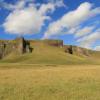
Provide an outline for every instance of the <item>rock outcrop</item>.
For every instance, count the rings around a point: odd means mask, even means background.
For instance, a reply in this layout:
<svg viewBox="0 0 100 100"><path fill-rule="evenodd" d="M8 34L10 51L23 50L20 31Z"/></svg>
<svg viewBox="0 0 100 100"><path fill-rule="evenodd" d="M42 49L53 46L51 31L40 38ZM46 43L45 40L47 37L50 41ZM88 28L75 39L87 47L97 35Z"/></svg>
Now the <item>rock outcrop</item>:
<svg viewBox="0 0 100 100"><path fill-rule="evenodd" d="M15 46L13 48L17 50L19 53L24 54L22 53L27 53L32 52L32 48L30 46L30 42L26 40L23 38L18 38L12 41L15 41L15 44L14 42Z"/></svg>
<svg viewBox="0 0 100 100"><path fill-rule="evenodd" d="M89 55L89 51L90 50L86 49L80 47L69 45L70 46L64 45L63 48L64 46L64 51L67 53L71 54L80 55L89 56L90 54Z"/></svg>
<svg viewBox="0 0 100 100"><path fill-rule="evenodd" d="M65 53L68 53L74 55L80 55L89 56L89 50L79 47L70 45L63 45L63 41L61 40L26 40L23 38L17 38L14 40L0 40L0 59L1 59L13 52L15 52L19 54L29 53L33 51L33 48L31 47L35 47L31 45L34 44L38 44L40 43L45 44L47 45L56 47L61 48L63 49Z"/></svg>
<svg viewBox="0 0 100 100"><path fill-rule="evenodd" d="M13 52L19 53L20 54L32 52L32 48L30 46L30 42L26 40L23 38L17 38L14 40L7 40L9 41L4 40L6 41L2 40L0 42L0 59L1 59L7 55Z"/></svg>

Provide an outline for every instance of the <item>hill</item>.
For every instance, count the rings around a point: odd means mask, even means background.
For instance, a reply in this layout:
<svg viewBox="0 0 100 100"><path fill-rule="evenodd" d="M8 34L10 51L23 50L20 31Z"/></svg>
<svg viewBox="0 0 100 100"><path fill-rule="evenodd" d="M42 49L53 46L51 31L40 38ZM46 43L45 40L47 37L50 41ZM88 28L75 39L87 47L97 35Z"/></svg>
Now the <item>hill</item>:
<svg viewBox="0 0 100 100"><path fill-rule="evenodd" d="M23 38L17 38L19 39L4 41L6 40L0 40L0 59L1 57L0 63L14 63L31 64L100 64L100 52L94 51L79 47L75 46L67 45L63 45L63 41L61 40L26 40Z"/></svg>

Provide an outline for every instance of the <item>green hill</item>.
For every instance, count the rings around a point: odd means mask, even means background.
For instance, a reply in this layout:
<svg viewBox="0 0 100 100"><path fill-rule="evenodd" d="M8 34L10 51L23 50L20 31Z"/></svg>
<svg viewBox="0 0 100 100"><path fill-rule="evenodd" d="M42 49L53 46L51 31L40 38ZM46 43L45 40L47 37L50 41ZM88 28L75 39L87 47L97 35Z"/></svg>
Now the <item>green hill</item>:
<svg viewBox="0 0 100 100"><path fill-rule="evenodd" d="M83 48L72 46L63 46L63 42L59 40L31 40L29 41L30 45L31 49L32 47L32 52L28 52L21 54L15 50L7 55L2 59L1 58L0 63L14 63L31 64L100 64L100 52L92 51L93 50L88 50Z"/></svg>

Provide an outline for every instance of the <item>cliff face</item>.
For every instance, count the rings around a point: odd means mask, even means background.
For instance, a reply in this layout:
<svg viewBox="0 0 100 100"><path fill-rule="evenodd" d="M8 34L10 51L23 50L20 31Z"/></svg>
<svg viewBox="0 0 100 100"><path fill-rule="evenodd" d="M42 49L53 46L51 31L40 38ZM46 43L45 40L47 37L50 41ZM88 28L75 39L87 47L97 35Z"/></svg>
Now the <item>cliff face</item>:
<svg viewBox="0 0 100 100"><path fill-rule="evenodd" d="M21 53L20 54L32 52L32 48L30 46L30 42L26 40L23 38L18 38L14 40L15 42L15 46L12 47L17 50L17 52Z"/></svg>
<svg viewBox="0 0 100 100"><path fill-rule="evenodd" d="M16 54L21 54L34 52L33 50L34 46L31 47L32 42L33 44L40 43L45 44L50 46L59 47L57 48L62 48L62 51L63 49L65 53L68 53L72 55L80 55L89 56L90 54L89 55L89 50L82 48L74 46L68 45L63 45L63 41L61 40L26 40L23 38L17 38L14 40L0 40L0 59L1 59L13 52L18 53Z"/></svg>
<svg viewBox="0 0 100 100"><path fill-rule="evenodd" d="M19 54L27 53L32 51L32 48L30 47L30 43L23 38L18 38L14 40L7 40L9 41L4 40L6 41L2 40L0 42L0 59L1 59L6 56L13 52L15 52Z"/></svg>
<svg viewBox="0 0 100 100"><path fill-rule="evenodd" d="M66 53L78 55L89 56L90 54L89 55L89 51L90 50L86 49L79 47L70 45L68 46L64 45L66 46L63 46Z"/></svg>
<svg viewBox="0 0 100 100"><path fill-rule="evenodd" d="M83 48L75 46L69 45L64 45L62 40L38 40L40 41L36 40L31 40L30 43L33 44L39 43L37 44L41 43L44 44L55 47L62 48L62 50L66 53L73 55L79 55L86 56L90 56L90 53L88 49Z"/></svg>

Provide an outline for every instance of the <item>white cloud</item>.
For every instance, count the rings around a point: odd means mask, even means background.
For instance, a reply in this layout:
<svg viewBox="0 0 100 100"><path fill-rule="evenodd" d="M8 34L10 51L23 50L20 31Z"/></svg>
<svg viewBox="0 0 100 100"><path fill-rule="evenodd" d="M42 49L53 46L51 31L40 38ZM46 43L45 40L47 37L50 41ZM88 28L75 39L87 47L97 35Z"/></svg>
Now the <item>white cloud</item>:
<svg viewBox="0 0 100 100"><path fill-rule="evenodd" d="M94 9L90 12L91 17L92 16L96 16L94 15L100 14L100 7L98 7Z"/></svg>
<svg viewBox="0 0 100 100"><path fill-rule="evenodd" d="M29 34L34 33L36 33L40 31L42 24L43 26L44 20L47 18L38 13L36 9L32 7L29 8L26 8L22 10L17 10L12 13L7 17L6 21L3 26L4 26L6 32L8 32L12 34L12 33L17 34L22 34L20 35L25 34L31 33Z"/></svg>
<svg viewBox="0 0 100 100"><path fill-rule="evenodd" d="M100 46L96 46L94 49L94 50L99 51L100 51Z"/></svg>
<svg viewBox="0 0 100 100"><path fill-rule="evenodd" d="M90 34L85 36L85 37L78 39L77 42L79 42L82 47L90 48L93 43L95 43L96 40L100 40L100 29L97 29L96 31Z"/></svg>
<svg viewBox="0 0 100 100"><path fill-rule="evenodd" d="M79 27L80 24L89 18L95 16L96 14L100 14L99 12L100 8L98 8L92 9L92 5L93 6L91 3L85 2L86 3L82 3L76 10L72 11L71 11L67 13L60 19L50 24L46 32L45 33L43 38L48 38L53 35L55 35L62 34L65 29L66 31L65 30L66 35L69 31L72 31L72 29L75 31L74 27Z"/></svg>
<svg viewBox="0 0 100 100"><path fill-rule="evenodd" d="M33 5L34 3L35 5L36 6L40 6L43 4L39 3L35 3L36 0L16 0L18 1L14 4L7 3L3 0L1 0L0 3L0 7L2 7L6 9L11 10L20 9L24 7L26 3L29 3ZM52 6L50 5L57 7L65 7L66 9L66 5L64 4L64 0L47 0L47 3L52 4L47 6ZM45 5L44 3L43 5Z"/></svg>
<svg viewBox="0 0 100 100"><path fill-rule="evenodd" d="M92 32L95 28L95 26L87 26L81 29L79 28L75 33L75 37L77 38L81 37L90 33L92 33Z"/></svg>
<svg viewBox="0 0 100 100"><path fill-rule="evenodd" d="M48 0L48 2L53 4L57 7L65 7L66 9L66 6L64 2L64 0Z"/></svg>
<svg viewBox="0 0 100 100"><path fill-rule="evenodd" d="M4 0L1 0L0 3L0 7L3 8L8 9L6 10L11 10L20 9L24 8L26 3L34 3L35 0L17 0L15 4L6 3Z"/></svg>
<svg viewBox="0 0 100 100"><path fill-rule="evenodd" d="M41 8L37 8L35 4L31 3L30 3L28 7L25 6L25 4L24 0L22 1L16 3L18 4L14 5L14 9L12 6L13 11L8 15L3 25L4 28L6 32L12 34L16 34L20 35L27 34L39 33L41 29L44 24L45 20L51 19L49 18L51 17L47 16L47 13L51 13L55 10L55 6L54 5L49 3L47 4L43 4L39 7Z"/></svg>
<svg viewBox="0 0 100 100"><path fill-rule="evenodd" d="M23 0L19 1L15 4L12 4L4 2L0 2L2 4L0 6L8 10L11 10L20 9L24 7L26 2Z"/></svg>
<svg viewBox="0 0 100 100"><path fill-rule="evenodd" d="M54 5L50 3L46 4L42 4L39 10L40 15L41 14L45 14L47 12L53 12L55 9L55 5Z"/></svg>

